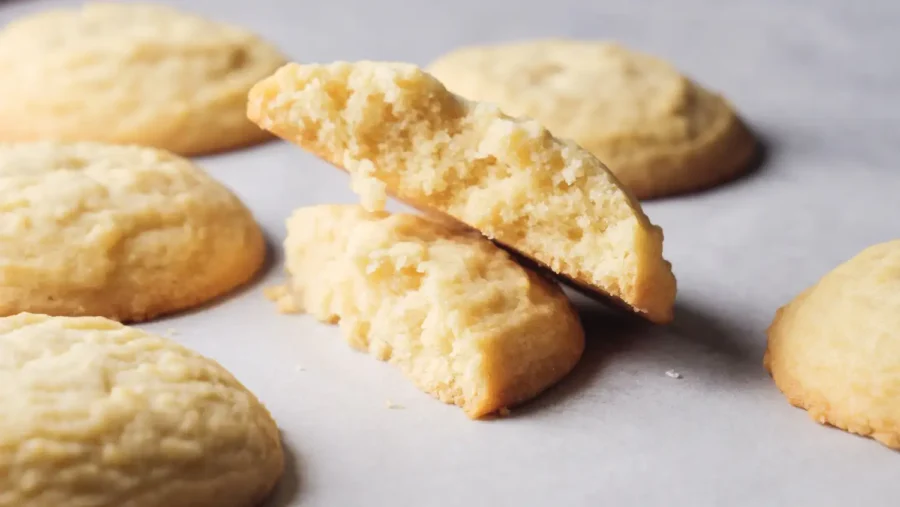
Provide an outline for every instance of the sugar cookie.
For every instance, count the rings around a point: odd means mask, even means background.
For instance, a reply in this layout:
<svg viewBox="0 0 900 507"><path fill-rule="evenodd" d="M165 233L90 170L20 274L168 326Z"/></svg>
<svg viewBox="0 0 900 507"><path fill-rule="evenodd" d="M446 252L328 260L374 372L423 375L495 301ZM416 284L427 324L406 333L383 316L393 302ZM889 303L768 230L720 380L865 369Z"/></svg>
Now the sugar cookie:
<svg viewBox="0 0 900 507"><path fill-rule="evenodd" d="M652 321L671 321L676 285L670 264L662 258L663 232L649 221L638 203L594 156L572 143L554 138L534 120L507 118L492 104L469 102L450 93L431 76L410 64L373 62L337 63L325 65L287 65L251 89L247 115L261 126L350 172L353 186L369 210L383 208L386 191L421 209L439 212L459 220L583 286L623 302Z"/></svg>
<svg viewBox="0 0 900 507"><path fill-rule="evenodd" d="M229 291L249 280L261 267L266 249L262 234L248 209L227 189L189 161L153 148L85 143L63 144L41 142L0 145L0 315L12 315L23 311L56 315L96 315L124 321L139 321L201 304Z"/></svg>
<svg viewBox="0 0 900 507"><path fill-rule="evenodd" d="M246 95L252 84L274 71L284 61L278 50L244 29L203 19L165 6L141 3L93 2L80 7L46 11L15 21L0 32L0 142L49 140L64 141L87 141L154 146L184 155L214 153L255 143L271 137L245 118Z"/></svg>
<svg viewBox="0 0 900 507"><path fill-rule="evenodd" d="M509 254L470 229L409 214L370 213L358 206L328 205L297 209L288 222L288 236L285 242L286 265L292 279L279 301L283 309L305 311L326 322L337 322L350 345L398 366L415 385L443 401L460 406L470 418L478 418L532 398L566 375L575 365L584 349L584 335L578 316L559 286L514 262Z"/></svg>
<svg viewBox="0 0 900 507"><path fill-rule="evenodd" d="M833 270L778 311L769 329L765 365L779 388L793 405L806 409L815 421L875 439L889 447L900 450L900 239L870 247Z"/></svg>
<svg viewBox="0 0 900 507"><path fill-rule="evenodd" d="M427 70L454 92L470 99L495 103L508 115L534 117L557 136L573 140L602 160L622 183L630 187L639 198L646 199L694 191L728 181L747 170L757 149L755 140L728 102L721 96L703 88L663 60L610 42L543 39L457 49L439 58Z"/></svg>
<svg viewBox="0 0 900 507"><path fill-rule="evenodd" d="M0 319L0 507L118 506L139 507L254 507L267 496L283 472L284 459L278 428L266 408L222 366L171 341L98 317L52 317L28 313Z"/></svg>

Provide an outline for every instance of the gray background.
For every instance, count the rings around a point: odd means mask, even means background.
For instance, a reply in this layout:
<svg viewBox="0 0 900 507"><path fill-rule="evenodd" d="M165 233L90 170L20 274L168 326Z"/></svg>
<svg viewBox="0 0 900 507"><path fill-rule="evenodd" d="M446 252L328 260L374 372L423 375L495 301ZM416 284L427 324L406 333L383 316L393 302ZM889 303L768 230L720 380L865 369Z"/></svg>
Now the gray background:
<svg viewBox="0 0 900 507"><path fill-rule="evenodd" d="M176 2L183 7L257 30L298 61L385 59L425 63L460 44L548 36L614 39L667 58L700 82L727 95L768 144L767 163L753 175L714 191L645 205L649 215L666 230L665 252L680 280L676 323L666 328L653 328L597 315L589 308L584 315L590 337L584 360L564 383L502 421L476 422L416 391L395 369L349 349L333 327L317 324L306 316L279 316L260 291L283 277L277 251L265 279L238 294L200 311L145 326L158 331L176 329L176 339L221 361L268 405L282 427L292 463L272 505L349 506L537 505L696 506L899 505L900 455L868 440L814 424L802 411L790 407L761 367L766 328L776 309L840 262L869 245L897 237L900 140L900 2L628 0L531 2L503 1L200 0ZM199 161L244 198L277 246L284 237L283 221L294 207L324 202L354 202L344 175L285 143L272 143L253 149ZM22 1L0 2L0 23L25 13L68 2ZM684 374L680 381L665 376L669 368ZM386 399L405 408L389 411Z"/></svg>

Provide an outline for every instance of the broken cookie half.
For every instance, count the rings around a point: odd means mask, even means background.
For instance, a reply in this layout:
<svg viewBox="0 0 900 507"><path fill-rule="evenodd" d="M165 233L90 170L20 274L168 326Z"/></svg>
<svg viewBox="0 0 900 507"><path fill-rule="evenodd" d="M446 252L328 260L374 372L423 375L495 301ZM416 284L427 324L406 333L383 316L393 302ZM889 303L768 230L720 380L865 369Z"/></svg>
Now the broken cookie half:
<svg viewBox="0 0 900 507"><path fill-rule="evenodd" d="M262 127L351 173L353 187L368 210L382 209L388 193L422 210L452 217L567 279L579 287L624 304L653 322L664 323L672 320L676 283L669 264L662 256L663 232L651 223L632 194L622 186L598 159L571 141L557 139L534 120L508 117L492 104L469 101L450 92L432 76L411 64L372 62L340 62L329 64L288 64L250 90L247 116Z"/></svg>
<svg viewBox="0 0 900 507"><path fill-rule="evenodd" d="M354 205L324 205L297 209L287 223L288 234L285 244L286 267L291 280L278 297L281 310L306 312L323 321L338 324L350 345L398 366L416 386L443 401L460 406L470 418L478 418L531 399L566 375L583 355L584 335L578 315L558 285L516 263L508 253L467 228L414 215L371 212Z"/></svg>

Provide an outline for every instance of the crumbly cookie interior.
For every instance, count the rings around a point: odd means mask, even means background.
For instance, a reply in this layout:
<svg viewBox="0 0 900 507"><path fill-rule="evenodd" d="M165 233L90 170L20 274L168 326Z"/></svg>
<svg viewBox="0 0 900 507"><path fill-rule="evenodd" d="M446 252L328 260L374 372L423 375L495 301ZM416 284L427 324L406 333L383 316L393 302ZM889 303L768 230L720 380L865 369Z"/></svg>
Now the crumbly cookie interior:
<svg viewBox="0 0 900 507"><path fill-rule="evenodd" d="M321 206L297 210L290 220L285 248L290 281L288 289L276 295L282 309L310 313L322 321L337 322L350 345L398 366L419 387L446 402L461 406L470 416L477 417L519 400L506 397L507 392L521 392L516 398L530 397L569 370L581 355L582 332L574 311L558 288L514 263L507 254L476 234L460 230L448 232L447 226L414 215L369 213L359 206Z"/></svg>
<svg viewBox="0 0 900 507"><path fill-rule="evenodd" d="M387 191L412 204L441 211L561 273L599 288L635 306L655 320L668 321L676 285L668 263L662 259L662 231L649 221L634 198L597 159L573 143L555 138L535 121L506 117L494 105L468 101L452 94L432 77L409 64L339 63L324 65L287 65L252 91L248 114L263 127L291 140L351 173L353 187L368 209L382 209Z"/></svg>

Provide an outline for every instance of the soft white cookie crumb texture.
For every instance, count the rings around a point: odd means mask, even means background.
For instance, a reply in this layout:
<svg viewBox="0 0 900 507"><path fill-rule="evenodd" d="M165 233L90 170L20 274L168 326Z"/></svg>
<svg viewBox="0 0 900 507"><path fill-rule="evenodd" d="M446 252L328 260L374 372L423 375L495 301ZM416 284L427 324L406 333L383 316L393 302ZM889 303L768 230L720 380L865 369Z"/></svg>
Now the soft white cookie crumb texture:
<svg viewBox="0 0 900 507"><path fill-rule="evenodd" d="M369 211L382 209L386 192L416 207L450 216L544 264L556 272L596 288L628 304L652 320L665 322L671 319L676 283L669 264L662 258L662 230L651 223L636 200L596 158L570 141L555 138L535 120L505 117L495 105L468 101L447 91L438 81L411 64L380 62L337 62L325 65L287 65L254 87L249 96L248 115L257 123L351 173L351 185Z"/></svg>
<svg viewBox="0 0 900 507"><path fill-rule="evenodd" d="M105 319L89 317L73 318L21 314L0 320L0 507L64 507L73 506L122 507L252 507L264 498L282 473L283 457L277 426L261 403L221 366L175 343Z"/></svg>
<svg viewBox="0 0 900 507"><path fill-rule="evenodd" d="M269 292L282 308L298 309L312 314L322 321L338 323L346 339L354 347L398 366L416 385L444 401L461 406L473 418L530 398L560 378L574 366L583 349L583 333L576 313L559 288L515 263L508 254L474 232L414 215L366 212L362 207L333 205L298 209L288 221L288 237L285 243L287 269L291 276L290 290Z"/></svg>

